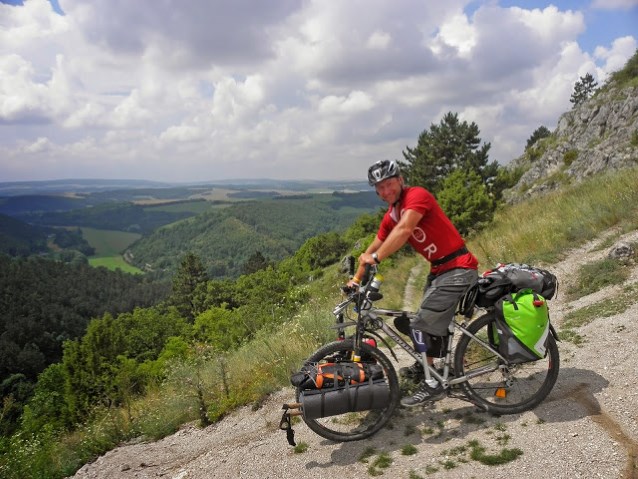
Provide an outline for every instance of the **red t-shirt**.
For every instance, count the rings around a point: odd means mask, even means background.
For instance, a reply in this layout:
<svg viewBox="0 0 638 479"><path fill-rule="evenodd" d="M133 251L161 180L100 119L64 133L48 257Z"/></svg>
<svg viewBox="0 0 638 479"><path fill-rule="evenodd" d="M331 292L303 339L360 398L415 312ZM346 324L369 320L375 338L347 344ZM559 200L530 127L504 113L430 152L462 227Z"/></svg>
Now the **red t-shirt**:
<svg viewBox="0 0 638 479"><path fill-rule="evenodd" d="M413 232L408 241L414 249L429 261L438 260L456 251L464 246L464 242L458 231L445 214L432 194L422 187L405 187L397 207L391 205L383 218L377 236L381 241L385 241L392 230L398 223L404 210L415 210L423 215ZM439 266L432 266L431 272L436 274L455 268L478 269L478 260L470 253L466 253L451 260Z"/></svg>

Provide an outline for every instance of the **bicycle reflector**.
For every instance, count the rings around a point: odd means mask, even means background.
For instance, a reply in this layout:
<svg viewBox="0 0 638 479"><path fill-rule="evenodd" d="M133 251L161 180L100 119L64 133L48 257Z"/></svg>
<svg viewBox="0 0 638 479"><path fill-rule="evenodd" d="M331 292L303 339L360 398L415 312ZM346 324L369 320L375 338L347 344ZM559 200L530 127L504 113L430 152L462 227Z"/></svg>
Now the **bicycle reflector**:
<svg viewBox="0 0 638 479"><path fill-rule="evenodd" d="M495 392L495 396L499 398L504 398L507 396L507 392L505 388L497 388Z"/></svg>

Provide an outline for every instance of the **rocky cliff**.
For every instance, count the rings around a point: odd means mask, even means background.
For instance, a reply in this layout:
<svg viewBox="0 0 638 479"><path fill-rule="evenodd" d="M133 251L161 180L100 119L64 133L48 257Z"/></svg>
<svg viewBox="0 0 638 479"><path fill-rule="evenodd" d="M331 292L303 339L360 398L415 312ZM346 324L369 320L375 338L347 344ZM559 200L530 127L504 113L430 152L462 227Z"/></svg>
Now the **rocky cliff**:
<svg viewBox="0 0 638 479"><path fill-rule="evenodd" d="M550 136L539 141L526 150L525 154L511 162L508 167L525 171L516 185L506 195L507 202L515 202L537 194L553 190L567 184L577 182L589 176L608 170L638 166L638 84L635 80L621 85L609 84L602 88L592 97L561 116L556 129Z"/></svg>

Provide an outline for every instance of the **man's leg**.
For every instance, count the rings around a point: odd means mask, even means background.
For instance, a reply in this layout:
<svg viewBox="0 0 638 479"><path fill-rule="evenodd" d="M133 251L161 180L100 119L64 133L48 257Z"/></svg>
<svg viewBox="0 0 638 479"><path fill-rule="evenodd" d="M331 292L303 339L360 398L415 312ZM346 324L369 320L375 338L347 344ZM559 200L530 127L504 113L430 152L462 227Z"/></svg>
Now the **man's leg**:
<svg viewBox="0 0 638 479"><path fill-rule="evenodd" d="M423 332L422 336L430 335L441 337L448 335L449 322L453 319L459 299L477 280L478 275L476 270L455 269L441 274L428 282L417 318L411 322L410 326L412 330ZM425 381L428 375L424 374L425 378L413 396L402 399L401 404L410 407L435 399L436 390L431 385L426 385ZM434 356L432 351L427 351L427 343L424 341L428 364L432 364Z"/></svg>
<svg viewBox="0 0 638 479"><path fill-rule="evenodd" d="M411 338L415 351L419 352L425 347L427 354L427 360L428 364L432 365L434 359L444 357L447 351L447 335L443 337L430 335L421 331L412 329L407 318L402 322L400 318L396 318L394 324L397 330ZM412 365L400 368L399 371L400 376L414 381L419 383L424 377L424 370L421 362L415 361Z"/></svg>

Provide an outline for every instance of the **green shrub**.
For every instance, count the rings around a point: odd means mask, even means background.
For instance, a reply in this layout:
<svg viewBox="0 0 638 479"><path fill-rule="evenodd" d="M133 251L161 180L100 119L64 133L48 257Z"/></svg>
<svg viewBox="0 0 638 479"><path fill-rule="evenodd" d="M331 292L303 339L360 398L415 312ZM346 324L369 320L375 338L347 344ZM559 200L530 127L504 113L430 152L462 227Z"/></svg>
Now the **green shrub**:
<svg viewBox="0 0 638 479"><path fill-rule="evenodd" d="M414 445L410 444L407 444L402 447L401 452L402 455L412 455L417 454L418 450Z"/></svg>
<svg viewBox="0 0 638 479"><path fill-rule="evenodd" d="M565 165L569 167L578 157L579 153L578 150L572 149L567 151L566 151L563 156L563 161Z"/></svg>
<svg viewBox="0 0 638 479"><path fill-rule="evenodd" d="M306 442L300 442L293 448L294 453L298 454L306 452L308 450L309 446Z"/></svg>
<svg viewBox="0 0 638 479"><path fill-rule="evenodd" d="M630 269L617 260L607 258L590 263L580 266L577 275L577 282L566 291L571 299L576 299L593 293L611 285L624 283L630 274Z"/></svg>

